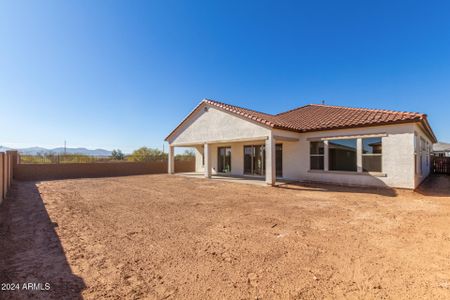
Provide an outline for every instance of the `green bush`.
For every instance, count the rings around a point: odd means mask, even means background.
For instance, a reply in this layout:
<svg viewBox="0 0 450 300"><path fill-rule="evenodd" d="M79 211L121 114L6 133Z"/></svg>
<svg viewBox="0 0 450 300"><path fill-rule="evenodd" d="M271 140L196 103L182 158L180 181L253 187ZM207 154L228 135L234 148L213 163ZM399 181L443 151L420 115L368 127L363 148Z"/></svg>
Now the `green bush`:
<svg viewBox="0 0 450 300"><path fill-rule="evenodd" d="M132 154L127 157L127 161L142 162L159 160L163 160L167 159L167 154L163 152L158 149L143 147L142 147L132 152Z"/></svg>

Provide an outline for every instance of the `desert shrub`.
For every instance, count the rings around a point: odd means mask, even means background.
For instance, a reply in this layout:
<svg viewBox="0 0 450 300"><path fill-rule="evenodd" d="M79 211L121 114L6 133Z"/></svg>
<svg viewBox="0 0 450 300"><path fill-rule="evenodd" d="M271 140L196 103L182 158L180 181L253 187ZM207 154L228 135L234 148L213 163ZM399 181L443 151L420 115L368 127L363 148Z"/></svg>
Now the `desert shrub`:
<svg viewBox="0 0 450 300"><path fill-rule="evenodd" d="M194 150L190 149L188 150L186 150L181 154L174 155L177 160L190 160L195 159L195 154Z"/></svg>
<svg viewBox="0 0 450 300"><path fill-rule="evenodd" d="M111 154L112 159L115 160L124 160L125 158L125 156L121 150L119 149L116 150L114 149Z"/></svg>
<svg viewBox="0 0 450 300"><path fill-rule="evenodd" d="M129 161L139 162L152 161L159 160L163 160L167 159L167 154L158 149L145 147L142 147L132 152L132 154L127 157L128 162Z"/></svg>

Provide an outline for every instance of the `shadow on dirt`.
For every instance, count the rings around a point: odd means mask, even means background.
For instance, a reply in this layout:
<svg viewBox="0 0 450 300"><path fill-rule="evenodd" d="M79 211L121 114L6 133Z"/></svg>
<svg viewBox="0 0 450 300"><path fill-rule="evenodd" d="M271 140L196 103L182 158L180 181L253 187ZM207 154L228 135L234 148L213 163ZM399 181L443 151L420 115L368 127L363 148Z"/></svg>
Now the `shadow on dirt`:
<svg viewBox="0 0 450 300"><path fill-rule="evenodd" d="M450 175L430 175L416 190L417 193L427 196L442 197L450 197Z"/></svg>
<svg viewBox="0 0 450 300"><path fill-rule="evenodd" d="M370 187L343 186L330 184L320 183L313 183L291 182L287 182L283 183L277 183L277 187L285 189L304 191L327 192L357 193L372 194L390 197L396 197L397 193L395 189L386 186L378 188Z"/></svg>
<svg viewBox="0 0 450 300"><path fill-rule="evenodd" d="M83 279L73 274L64 252L62 245L55 230L58 224L52 222L48 214L35 182L15 182L7 198L0 206L0 283L18 283L20 288L14 291L0 291L0 299L82 299L81 292L86 286ZM30 289L24 289L23 284L35 283Z"/></svg>

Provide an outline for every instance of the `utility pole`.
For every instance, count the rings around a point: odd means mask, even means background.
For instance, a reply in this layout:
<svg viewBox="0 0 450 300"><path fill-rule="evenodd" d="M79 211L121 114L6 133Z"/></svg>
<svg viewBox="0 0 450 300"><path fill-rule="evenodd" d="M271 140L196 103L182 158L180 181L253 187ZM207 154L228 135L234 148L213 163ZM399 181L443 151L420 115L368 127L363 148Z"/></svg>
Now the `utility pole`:
<svg viewBox="0 0 450 300"><path fill-rule="evenodd" d="M64 140L64 155L66 155L66 140Z"/></svg>

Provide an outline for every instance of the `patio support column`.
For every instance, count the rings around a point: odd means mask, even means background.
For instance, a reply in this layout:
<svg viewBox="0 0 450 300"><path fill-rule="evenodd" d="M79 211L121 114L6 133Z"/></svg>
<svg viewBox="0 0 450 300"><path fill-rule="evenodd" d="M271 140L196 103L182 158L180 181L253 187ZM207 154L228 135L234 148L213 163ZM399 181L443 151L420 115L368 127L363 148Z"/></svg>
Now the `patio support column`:
<svg viewBox="0 0 450 300"><path fill-rule="evenodd" d="M329 171L329 142L330 141L326 140L324 142L324 171Z"/></svg>
<svg viewBox="0 0 450 300"><path fill-rule="evenodd" d="M363 168L362 157L363 147L362 140L363 139L359 138L357 140L357 172L363 172Z"/></svg>
<svg viewBox="0 0 450 300"><path fill-rule="evenodd" d="M174 156L174 146L170 145L169 145L168 162L168 173L170 174L174 174L174 161L175 163Z"/></svg>
<svg viewBox="0 0 450 300"><path fill-rule="evenodd" d="M265 142L265 169L266 183L269 185L275 185L276 177L276 157L275 140L272 134L270 134Z"/></svg>
<svg viewBox="0 0 450 300"><path fill-rule="evenodd" d="M207 178L211 178L211 160L210 145L207 143L205 143L204 146L204 173L205 171L204 176Z"/></svg>

